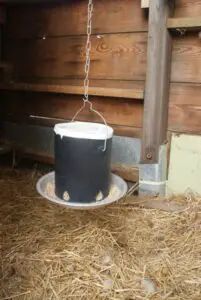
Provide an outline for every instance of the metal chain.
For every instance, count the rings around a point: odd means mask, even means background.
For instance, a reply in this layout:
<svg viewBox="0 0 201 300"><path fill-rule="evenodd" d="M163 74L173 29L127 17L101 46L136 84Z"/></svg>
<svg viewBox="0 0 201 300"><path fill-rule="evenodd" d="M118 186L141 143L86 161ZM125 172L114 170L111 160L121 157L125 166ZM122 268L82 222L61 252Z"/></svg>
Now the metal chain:
<svg viewBox="0 0 201 300"><path fill-rule="evenodd" d="M72 121L76 121L75 120L79 114L85 108L86 104L89 104L89 109L100 117L104 123L106 127L106 133L107 131L106 137L104 143L103 151L105 151L106 150L108 133L108 126L106 121L102 114L93 108L93 105L91 101L89 101L89 80L90 64L91 60L90 56L91 52L91 41L92 25L93 5L93 0L89 0L88 3L88 11L87 28L87 32L86 51L86 56L85 67L84 72L85 70L84 87L84 91L83 104L79 110L77 111L72 119Z"/></svg>
<svg viewBox="0 0 201 300"><path fill-rule="evenodd" d="M93 0L89 0L88 5L88 12L87 29L87 33L86 50L86 54L85 71L84 88L84 99L82 99L86 102L88 102L89 96L89 80L90 62L91 44L92 23L93 7Z"/></svg>

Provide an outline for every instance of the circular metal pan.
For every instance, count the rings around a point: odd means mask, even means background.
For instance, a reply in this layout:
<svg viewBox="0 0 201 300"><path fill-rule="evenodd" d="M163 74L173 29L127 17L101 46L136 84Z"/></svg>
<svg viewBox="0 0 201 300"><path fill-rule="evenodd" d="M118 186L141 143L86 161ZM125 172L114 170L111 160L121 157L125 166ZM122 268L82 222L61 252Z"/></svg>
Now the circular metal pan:
<svg viewBox="0 0 201 300"><path fill-rule="evenodd" d="M96 202L88 203L78 203L68 202L61 199L56 196L54 191L55 183L55 174L56 173L52 172L47 174L40 178L38 182L36 187L39 194L48 200L56 204L58 204L64 206L68 208L85 210L99 208L113 203L119 200L123 197L124 197L127 191L127 185L125 181L120 177L114 174L112 174L110 192L108 197L102 200Z"/></svg>

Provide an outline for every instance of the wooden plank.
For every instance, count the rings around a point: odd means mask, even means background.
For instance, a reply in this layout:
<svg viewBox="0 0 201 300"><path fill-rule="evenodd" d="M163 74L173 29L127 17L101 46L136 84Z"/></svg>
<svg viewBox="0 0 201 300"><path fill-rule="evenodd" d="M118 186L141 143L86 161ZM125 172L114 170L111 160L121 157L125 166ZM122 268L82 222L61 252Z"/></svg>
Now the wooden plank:
<svg viewBox="0 0 201 300"><path fill-rule="evenodd" d="M198 83L201 83L201 51L200 42L199 38L192 33L188 33L187 35L173 38L173 47L172 58L171 77L171 81L174 82Z"/></svg>
<svg viewBox="0 0 201 300"><path fill-rule="evenodd" d="M66 78L83 78L84 74L85 52L85 48L86 36L71 36L69 37L54 38L27 40L9 40L5 41L5 47L4 52L6 56L5 59L13 64L14 68L14 78L19 79L18 81L26 81L32 78ZM128 33L124 34L110 34L92 37L91 66L90 75L92 79L103 79L144 80L146 71L146 45L147 37L146 33Z"/></svg>
<svg viewBox="0 0 201 300"><path fill-rule="evenodd" d="M71 94L79 95L83 95L84 91L84 90L83 86L67 86L48 84L42 84L20 83L9 83L11 84L0 83L0 90L22 91L44 92L52 93ZM100 87L90 87L89 90L89 95L107 97L123 98L132 99L143 99L143 90L141 89L127 89Z"/></svg>
<svg viewBox="0 0 201 300"><path fill-rule="evenodd" d="M9 121L19 123L24 123L32 125L39 125L47 127L52 127L56 124L58 123L69 122L73 119L68 119L64 118L44 117L40 115L32 115L31 117L25 116L21 117L20 119L16 116L11 115L5 118L4 117L5 121ZM138 127L119 125L108 123L113 129L115 134L119 136L132 137L137 138L141 138L142 136L142 129ZM83 121L101 122L98 119L94 121L92 118L89 117L85 119L83 118L78 118L78 120Z"/></svg>
<svg viewBox="0 0 201 300"><path fill-rule="evenodd" d="M201 84L172 84L170 92L171 93L169 107L169 121L168 130L180 133L182 132L186 133L201 134L201 96L200 98L201 92Z"/></svg>
<svg viewBox="0 0 201 300"><path fill-rule="evenodd" d="M201 84L185 83L173 83L171 84L170 93L170 100L169 104L187 105L191 104L199 107L201 104L201 96L200 98L201 92Z"/></svg>
<svg viewBox="0 0 201 300"><path fill-rule="evenodd" d="M78 96L40 93L20 93L5 92L1 94L1 119L3 120L8 119L17 121L26 122L30 115L40 116L50 118L62 119L70 121L82 104L82 98ZM125 99L119 99L118 101L114 98L103 98L94 96L90 98L96 109L103 114L109 124L120 126L136 127L139 128L142 126L142 122L143 106L141 101L132 101ZM87 109L79 116L79 120L100 122L101 120Z"/></svg>
<svg viewBox="0 0 201 300"><path fill-rule="evenodd" d="M176 0L175 3L175 11L174 16L177 17L200 17L201 15L201 0Z"/></svg>
<svg viewBox="0 0 201 300"><path fill-rule="evenodd" d="M169 124L168 128L170 131L201 134L201 100L200 96L201 92L201 84L196 84L172 83L170 91L169 116ZM26 96L20 92L17 96L9 93L7 96L1 92L1 109L3 116L0 117L4 119L6 114L11 120L19 121L21 115L20 110L23 109L29 113L35 113L39 114L40 110L44 115L45 111L45 105L43 105L43 101L38 101L45 96L45 102L47 106L49 105L51 112L52 100L44 94L36 94L34 96L28 92L24 101L18 100ZM133 111L132 106L129 105L131 118L136 117L135 127L130 126L124 127L116 125L115 126L116 133L127 136L141 137L140 132L141 123L139 123L138 113L142 114L142 109L140 113L138 110ZM57 121L51 120L31 120L25 119L28 122L50 126L54 125ZM75 101L73 96L61 96L68 101ZM121 101L121 105L122 115L124 115L124 106L127 102ZM99 105L104 105L103 99L98 98L101 104ZM34 107L34 103L37 103L37 110L31 109ZM125 86L129 87L131 83L127 82ZM115 86L119 82L112 83L108 82ZM63 101L58 100L61 106ZM95 84L101 84L98 80ZM60 117L60 113L58 113L56 117ZM4 106L6 101L6 108L3 109ZM55 95L56 99L61 98ZM130 121L132 125L132 120L130 117ZM91 100L95 100L93 96ZM106 102L107 98L105 98Z"/></svg>
<svg viewBox="0 0 201 300"><path fill-rule="evenodd" d="M20 5L8 8L8 13L7 32L10 37L19 38L29 38L47 36L60 36L85 34L86 28L87 0L82 1L68 1L65 3L33 5ZM94 3L93 28L93 33L100 34L100 33L123 32L147 31L147 20L141 9L139 0L99 0Z"/></svg>
<svg viewBox="0 0 201 300"><path fill-rule="evenodd" d="M100 79L102 80L96 79L91 79L90 82L90 86L93 87L102 87L114 89L119 89L117 88L132 90L130 89L139 90L143 90L144 92L144 81L121 80L108 80ZM76 79L56 78L51 78L53 79L47 78L40 78L42 79L37 79L29 81L26 81L26 83L37 84L60 85L73 86L83 86L83 79Z"/></svg>
<svg viewBox="0 0 201 300"><path fill-rule="evenodd" d="M110 126L112 126L115 135L120 136L135 138L141 138L142 134L142 132L141 128L127 126L115 125L110 124ZM18 124L35 125L36 125L48 127L52 127L56 124L58 123L62 123L71 120L62 120L62 119L59 121L54 121L50 119L49 122L41 122L38 120L37 122L33 122L33 120L27 119L26 122L23 118L23 120L18 120L16 121L12 119L9 120L9 117L6 117L7 120L4 121ZM0 141L3 143L7 141L8 143L8 141L12 142L12 140L9 140L4 137L1 138L1 134L0 136Z"/></svg>
<svg viewBox="0 0 201 300"><path fill-rule="evenodd" d="M156 0L150 2L149 19L148 48L147 61L147 69L145 93L144 108L143 138L142 143L142 161L148 163L154 163L158 161L159 147L166 141L167 125L168 101L169 97L169 89L171 58L171 38L166 26L167 18L169 17L173 0L171 6L169 1L163 0Z"/></svg>
<svg viewBox="0 0 201 300"><path fill-rule="evenodd" d="M55 82L59 80L65 82L66 80L83 78L83 72L84 58L83 49L85 41L85 37L76 37L61 38L42 40L28 40L18 41L10 40L4 50L7 61L13 65L14 73L14 78L18 81L38 81ZM146 67L147 35L144 33L137 33L133 34L110 34L102 36L100 39L94 36L92 40L92 52L91 79L109 80L138 80L142 81L145 79ZM200 40L192 33L187 35L173 38L173 49L171 79L172 82L201 82L201 53Z"/></svg>
<svg viewBox="0 0 201 300"><path fill-rule="evenodd" d="M180 18L169 18L167 22L167 28L171 30L173 30L184 29L189 31L192 30L201 30L201 15L200 17L196 17Z"/></svg>

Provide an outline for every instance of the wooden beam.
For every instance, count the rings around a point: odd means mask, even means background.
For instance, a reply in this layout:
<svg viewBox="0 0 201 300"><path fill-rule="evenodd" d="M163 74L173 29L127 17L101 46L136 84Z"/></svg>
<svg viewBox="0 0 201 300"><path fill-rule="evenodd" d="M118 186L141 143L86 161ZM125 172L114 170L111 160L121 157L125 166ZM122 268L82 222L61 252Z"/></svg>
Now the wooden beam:
<svg viewBox="0 0 201 300"><path fill-rule="evenodd" d="M147 68L145 92L144 111L143 136L142 143L142 153L141 158L143 163L153 163L158 162L158 158L160 145L166 141L168 112L169 87L171 59L171 38L170 33L167 29L167 20L170 15L173 8L174 1L160 0L155 0L150 2L149 19L148 45L147 56Z"/></svg>
<svg viewBox="0 0 201 300"><path fill-rule="evenodd" d="M51 126L58 122L64 122L70 120L82 105L82 97L77 95L67 95L48 93L29 93L1 92L0 111L0 119L19 123L46 124ZM117 126L117 134L136 137L135 136L136 129L141 132L142 123L143 107L141 101L132 101L125 99L105 97L105 101L102 97L92 96L91 99L96 109L103 114L108 123L113 126ZM84 111L79 115L78 120L82 121L101 122L100 117L90 112L88 105Z"/></svg>
<svg viewBox="0 0 201 300"><path fill-rule="evenodd" d="M141 0L141 8L149 8L150 4L150 0Z"/></svg>
<svg viewBox="0 0 201 300"><path fill-rule="evenodd" d="M167 28L171 30L176 30L181 29L190 31L197 30L201 30L201 15L200 17L176 18L168 18L167 23Z"/></svg>
<svg viewBox="0 0 201 300"><path fill-rule="evenodd" d="M64 94L68 94L83 95L84 91L84 90L83 86L70 86L47 84L41 84L19 83L11 83L7 84L4 83L0 84L0 90L19 91L43 92L54 93ZM140 99L142 100L144 96L144 92L143 89L128 89L97 87L90 87L89 90L89 94L95 96L110 97L131 99Z"/></svg>
<svg viewBox="0 0 201 300"><path fill-rule="evenodd" d="M34 82L34 80L40 80L47 79L52 80L58 78L68 79L75 78L80 79L84 78L84 61L83 50L85 46L85 35L75 35L46 38L46 40L39 38L28 38L28 43L23 39L15 37L10 39L7 33L4 42L4 51L6 54L6 58L14 67L14 77L16 82ZM143 32L135 33L115 33L99 35L92 35L91 40L92 44L93 62L90 72L90 78L98 80L122 80L144 81L146 72L146 61L145 57L147 38L147 33ZM106 1L112 3L114 8L114 1ZM126 2L137 2L132 0ZM77 1L78 4L84 1ZM37 21L33 20L34 24ZM16 26L18 27L19 20ZM104 50L102 48L104 44Z"/></svg>

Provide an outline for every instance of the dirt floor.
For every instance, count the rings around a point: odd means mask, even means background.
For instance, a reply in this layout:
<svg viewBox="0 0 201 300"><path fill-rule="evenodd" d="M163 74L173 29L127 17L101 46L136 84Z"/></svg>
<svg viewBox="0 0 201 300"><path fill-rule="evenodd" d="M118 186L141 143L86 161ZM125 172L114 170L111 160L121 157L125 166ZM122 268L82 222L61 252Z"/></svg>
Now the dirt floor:
<svg viewBox="0 0 201 300"><path fill-rule="evenodd" d="M182 201L186 203L187 207L182 213L169 213L157 210L140 208L130 205L124 205L126 200L104 209L89 211L73 211L50 204L39 196L35 189L36 180L41 176L41 170L34 168L20 168L13 170L1 165L0 170L0 232L1 244L0 295L0 299L49 299L84 299L88 300L101 299L134 299L201 300L201 218L200 213L201 199L191 196L183 197Z"/></svg>

